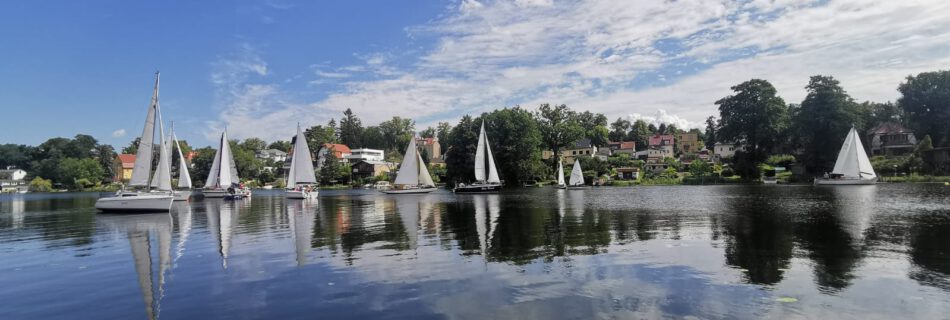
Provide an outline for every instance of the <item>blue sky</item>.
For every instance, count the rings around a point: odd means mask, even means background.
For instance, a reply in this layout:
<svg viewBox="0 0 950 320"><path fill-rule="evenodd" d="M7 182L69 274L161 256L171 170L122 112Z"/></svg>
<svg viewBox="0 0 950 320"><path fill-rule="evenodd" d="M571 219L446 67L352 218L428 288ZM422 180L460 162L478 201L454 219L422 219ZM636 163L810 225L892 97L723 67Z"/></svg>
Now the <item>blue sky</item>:
<svg viewBox="0 0 950 320"><path fill-rule="evenodd" d="M119 1L27 1L3 3L0 12L0 106L6 120L0 143L37 144L51 137L85 133L121 147L140 133L155 69L162 72L161 102L166 120L174 120L180 137L203 146L225 126L237 138L285 139L293 133L295 121L308 126L336 118L349 106L369 125L396 115L416 119L418 128L501 107L519 105L532 108L547 101L621 117L694 126L716 111L713 101L730 93L728 87L753 77L770 80L787 102L801 102L808 75L833 74L857 100L887 101L897 99L896 85L907 75L950 66L950 4L940 1L915 2L754 0L750 1L559 1L537 0L487 1L271 1L183 1L155 3Z"/></svg>

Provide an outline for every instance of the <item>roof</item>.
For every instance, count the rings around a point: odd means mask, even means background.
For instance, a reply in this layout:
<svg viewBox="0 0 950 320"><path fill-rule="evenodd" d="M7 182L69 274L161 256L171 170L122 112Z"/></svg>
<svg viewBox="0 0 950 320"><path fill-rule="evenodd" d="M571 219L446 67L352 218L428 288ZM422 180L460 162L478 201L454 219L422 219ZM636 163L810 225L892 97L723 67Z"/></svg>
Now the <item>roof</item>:
<svg viewBox="0 0 950 320"><path fill-rule="evenodd" d="M120 161L122 168L126 168L129 169L134 167L134 163L136 158L136 156L132 154L119 154L116 158Z"/></svg>
<svg viewBox="0 0 950 320"><path fill-rule="evenodd" d="M334 156L338 158L342 158L344 153L345 154L352 154L351 149L347 146L343 144L337 144L325 143L324 148L332 149L334 152Z"/></svg>
<svg viewBox="0 0 950 320"><path fill-rule="evenodd" d="M574 142L574 149L577 149L590 148L592 145L591 139L585 138L581 139Z"/></svg>
<svg viewBox="0 0 950 320"><path fill-rule="evenodd" d="M431 137L429 138L417 138L417 143L421 142L424 145L430 145L436 143L434 142L438 142L438 138Z"/></svg>
<svg viewBox="0 0 950 320"><path fill-rule="evenodd" d="M652 146L656 146L668 143L672 144L674 140L674 136L672 135L656 135L649 137L649 145Z"/></svg>
<svg viewBox="0 0 950 320"><path fill-rule="evenodd" d="M906 128L901 124L896 122L885 122L875 127L868 132L869 134L880 135L900 133L913 133L913 131Z"/></svg>
<svg viewBox="0 0 950 320"><path fill-rule="evenodd" d="M373 165L395 165L395 163L383 161L367 160L362 160L358 162L357 163L357 164L361 163L365 163Z"/></svg>
<svg viewBox="0 0 950 320"><path fill-rule="evenodd" d="M633 141L610 141L612 142L608 142L608 144L611 148L618 149L635 149L635 142Z"/></svg>
<svg viewBox="0 0 950 320"><path fill-rule="evenodd" d="M280 155L286 155L287 153L281 150L277 149L264 149L266 150L261 150L260 152L265 154Z"/></svg>
<svg viewBox="0 0 950 320"><path fill-rule="evenodd" d="M639 172L639 168L635 167L620 167L615 169L618 172Z"/></svg>

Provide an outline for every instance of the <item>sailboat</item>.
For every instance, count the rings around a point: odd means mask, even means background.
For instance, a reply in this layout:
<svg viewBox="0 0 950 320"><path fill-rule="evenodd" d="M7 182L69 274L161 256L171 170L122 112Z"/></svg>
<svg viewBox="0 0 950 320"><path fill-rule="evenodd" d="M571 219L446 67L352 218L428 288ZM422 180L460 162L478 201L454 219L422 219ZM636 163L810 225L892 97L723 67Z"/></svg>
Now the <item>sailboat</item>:
<svg viewBox="0 0 950 320"><path fill-rule="evenodd" d="M161 119L158 97L159 87L159 73L156 73L153 95L148 110L143 132L140 138L129 186L143 188L138 191L130 191L120 190L115 196L98 199L95 205L96 209L105 212L169 211L173 200L170 176L170 167L166 158L161 155L166 154L164 132L159 133L160 159L156 172L154 184L150 179L153 154L153 144L156 118ZM154 186L157 192L149 192L149 189Z"/></svg>
<svg viewBox="0 0 950 320"><path fill-rule="evenodd" d="M481 127L475 157L475 174L476 182L470 185L460 184L452 191L458 193L489 192L496 192L500 190L502 186L495 164L487 137L483 121Z"/></svg>
<svg viewBox="0 0 950 320"><path fill-rule="evenodd" d="M583 172L581 168L579 160L575 159L574 163L569 180L567 185L560 186L560 188L565 189L582 189L586 188L583 176ZM563 182L563 168L559 166L561 169L559 175L559 183Z"/></svg>
<svg viewBox="0 0 950 320"><path fill-rule="evenodd" d="M191 192L192 183L188 169L188 165L183 155L180 144L174 133L174 124L169 136L169 139L177 150L179 161L179 177L177 186L179 189L173 191L174 201L187 201L191 197L192 191ZM169 148L173 147L169 144Z"/></svg>
<svg viewBox="0 0 950 320"><path fill-rule="evenodd" d="M416 148L415 137L410 141L394 183L395 187L391 189L380 191L390 194L401 194L426 193L434 191L435 187L430 175L423 161Z"/></svg>
<svg viewBox="0 0 950 320"><path fill-rule="evenodd" d="M566 183L564 173L562 162L561 162L559 158L558 165L558 174L557 187L562 189L566 187Z"/></svg>
<svg viewBox="0 0 950 320"><path fill-rule="evenodd" d="M295 145L294 143L291 165L289 173L287 177L285 195L286 199L311 199L317 197L318 192L315 187L316 179L313 167L312 159L306 137L305 137L301 128L298 123Z"/></svg>
<svg viewBox="0 0 950 320"><path fill-rule="evenodd" d="M852 127L845 139L832 172L814 180L814 185L868 185L875 184L878 179L869 160L861 142L859 135L856 129Z"/></svg>
<svg viewBox="0 0 950 320"><path fill-rule="evenodd" d="M241 198L251 196L249 191L240 186L240 182L235 164L227 136L226 129L222 134L219 142L219 146L214 158L211 169L205 183L204 195L208 198Z"/></svg>

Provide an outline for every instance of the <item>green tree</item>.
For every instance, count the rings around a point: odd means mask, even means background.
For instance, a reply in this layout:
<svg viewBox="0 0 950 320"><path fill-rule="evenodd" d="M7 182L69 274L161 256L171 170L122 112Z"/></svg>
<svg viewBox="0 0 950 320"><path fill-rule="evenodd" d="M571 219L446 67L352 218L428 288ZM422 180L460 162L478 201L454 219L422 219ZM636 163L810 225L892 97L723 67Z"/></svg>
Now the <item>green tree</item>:
<svg viewBox="0 0 950 320"><path fill-rule="evenodd" d="M631 129L632 124L627 120L623 118L617 118L617 120L610 124L609 140L614 141L624 141L627 137L628 133Z"/></svg>
<svg viewBox="0 0 950 320"><path fill-rule="evenodd" d="M575 113L564 104L552 107L548 104L542 104L539 108L535 115L543 144L547 149L552 151L554 155L550 161L550 165L553 169L558 161L561 149L570 145L576 141L584 137L585 133L584 128L576 121Z"/></svg>
<svg viewBox="0 0 950 320"><path fill-rule="evenodd" d="M718 126L718 122L714 116L711 116L706 119L705 124L706 122L705 135L704 140L706 148L709 150L714 150L715 143L719 141L716 133Z"/></svg>
<svg viewBox="0 0 950 320"><path fill-rule="evenodd" d="M474 181L474 159L481 122L476 122L470 115L464 115L457 125L451 129L449 136L442 146L446 148L446 180L451 183L466 182Z"/></svg>
<svg viewBox="0 0 950 320"><path fill-rule="evenodd" d="M370 126L365 129L362 138L362 147L367 148L386 150L387 146L382 130L377 126Z"/></svg>
<svg viewBox="0 0 950 320"><path fill-rule="evenodd" d="M691 163L689 167L689 171L692 176L702 177L707 176L711 174L713 168L705 161L700 160L696 160Z"/></svg>
<svg viewBox="0 0 950 320"><path fill-rule="evenodd" d="M437 138L438 138L440 142L445 143L445 141L448 141L450 133L451 133L452 126L447 122L439 122L437 126Z"/></svg>
<svg viewBox="0 0 950 320"><path fill-rule="evenodd" d="M501 109L482 115L481 120L485 121L486 131L493 155L501 178L509 186L518 185L520 180L533 180L542 173L538 165L541 161L541 151L538 147L541 143L541 135L538 125L530 111L518 107ZM474 173L474 161L469 171ZM480 125L481 121L475 122Z"/></svg>
<svg viewBox="0 0 950 320"><path fill-rule="evenodd" d="M259 138L248 138L241 143L241 147L247 150L257 152L265 149L267 145L265 141Z"/></svg>
<svg viewBox="0 0 950 320"><path fill-rule="evenodd" d="M327 143L336 143L335 129L327 126L320 125L316 125L305 130L304 135L307 139L307 143L311 146L321 146ZM295 138L291 142L291 146L295 140Z"/></svg>
<svg viewBox="0 0 950 320"><path fill-rule="evenodd" d="M430 126L419 133L420 137L425 138L432 138L436 137L436 129Z"/></svg>
<svg viewBox="0 0 950 320"><path fill-rule="evenodd" d="M380 123L379 127L383 136L386 150L402 153L402 150L408 146L409 142L415 135L415 124L413 120L406 118L406 119L396 116L391 119Z"/></svg>
<svg viewBox="0 0 950 320"><path fill-rule="evenodd" d="M141 138L137 137L129 143L129 145L123 148L122 151L123 154L136 154L137 152L139 142L140 144Z"/></svg>
<svg viewBox="0 0 950 320"><path fill-rule="evenodd" d="M861 116L857 109L857 105L833 77L827 76L812 76L806 88L807 94L797 111L793 122L798 142L803 147L802 161L811 173L819 173L830 171L845 137L852 126L859 128L858 132L863 132L861 124Z"/></svg>
<svg viewBox="0 0 950 320"><path fill-rule="evenodd" d="M291 144L290 141L279 140L273 142L268 145L267 149L274 149L279 150L285 152L289 152L291 148Z"/></svg>
<svg viewBox="0 0 950 320"><path fill-rule="evenodd" d="M592 145L599 147L603 147L607 146L610 140L609 137L610 131L604 126L598 125L588 132L588 137L591 141Z"/></svg>
<svg viewBox="0 0 950 320"><path fill-rule="evenodd" d="M950 122L950 69L932 72L926 72L913 76L908 76L905 81L899 85L898 90L901 94L898 104L906 116L909 123L918 136L930 134L937 146L945 146L950 144L950 126L946 125Z"/></svg>
<svg viewBox="0 0 950 320"><path fill-rule="evenodd" d="M52 192L52 183L50 180L44 179L41 177L37 176L30 182L29 187L29 191L34 192Z"/></svg>
<svg viewBox="0 0 950 320"><path fill-rule="evenodd" d="M344 111L344 115L340 121L340 139L341 143L351 148L361 148L363 143L362 138L364 130L360 119L354 114L350 108L348 108Z"/></svg>
<svg viewBox="0 0 950 320"><path fill-rule="evenodd" d="M101 144L96 146L94 153L95 158L98 162L103 170L103 175L97 180L105 183L109 183L115 174L114 166L116 155L114 149L111 145Z"/></svg>
<svg viewBox="0 0 950 320"><path fill-rule="evenodd" d="M753 79L732 87L735 94L716 101L720 112L719 128L716 132L717 138L721 141L734 141L746 151L742 154L749 157L748 162L755 164L764 161L767 156L767 151L775 146L788 122L787 113L787 108L784 101L777 95L777 91L767 80ZM752 176L742 176L749 180L758 178L757 171L747 171Z"/></svg>
<svg viewBox="0 0 950 320"><path fill-rule="evenodd" d="M34 148L26 145L4 144L0 146L0 169L4 169L8 166L14 166L29 171L30 169L31 156L34 152Z"/></svg>
<svg viewBox="0 0 950 320"><path fill-rule="evenodd" d="M192 161L192 170L190 171L194 186L203 186L205 181L209 174L216 152L216 150L210 147L195 149L196 154Z"/></svg>
<svg viewBox="0 0 950 320"><path fill-rule="evenodd" d="M232 150L232 154L239 177L245 180L255 179L263 168L263 164L261 160L256 157L256 151L249 148L243 144L239 143L235 140L231 140L230 145Z"/></svg>
<svg viewBox="0 0 950 320"><path fill-rule="evenodd" d="M98 162L92 158L85 158L81 159L73 158L64 158L59 161L58 168L58 176L57 180L71 190L82 190L95 184L96 181L100 181L104 171Z"/></svg>
<svg viewBox="0 0 950 320"><path fill-rule="evenodd" d="M647 139L652 135L654 130L649 129L653 125L648 125L644 120L640 119L635 121L632 125L631 130L628 135L627 139L635 142L635 146L637 151L641 151L647 149L649 140Z"/></svg>
<svg viewBox="0 0 950 320"><path fill-rule="evenodd" d="M331 148L327 151L327 156L325 160L319 167L318 174L318 178L323 185L331 185L339 183L343 180L341 176L341 172L345 171L344 167L338 159L333 156L332 155L335 149Z"/></svg>

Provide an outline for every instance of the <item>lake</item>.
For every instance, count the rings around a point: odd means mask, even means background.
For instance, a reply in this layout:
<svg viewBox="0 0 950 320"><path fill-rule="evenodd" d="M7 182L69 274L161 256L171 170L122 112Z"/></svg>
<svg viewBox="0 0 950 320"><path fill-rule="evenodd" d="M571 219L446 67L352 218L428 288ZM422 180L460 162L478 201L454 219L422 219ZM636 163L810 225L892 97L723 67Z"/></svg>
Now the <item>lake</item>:
<svg viewBox="0 0 950 320"><path fill-rule="evenodd" d="M550 188L519 189L488 195L456 195L444 190L426 195L386 195L370 190L326 190L316 201L284 200L280 193L260 190L249 200L235 202L213 199L174 204L171 213L124 215L97 214L93 207L99 193L0 195L0 317L7 319L159 319L325 318L464 319L716 318L739 319L776 318L846 319L947 318L950 308L950 186L921 184L881 184L874 186L823 187L801 186L660 186L563 191Z"/></svg>

